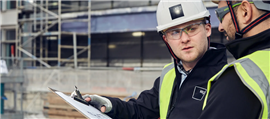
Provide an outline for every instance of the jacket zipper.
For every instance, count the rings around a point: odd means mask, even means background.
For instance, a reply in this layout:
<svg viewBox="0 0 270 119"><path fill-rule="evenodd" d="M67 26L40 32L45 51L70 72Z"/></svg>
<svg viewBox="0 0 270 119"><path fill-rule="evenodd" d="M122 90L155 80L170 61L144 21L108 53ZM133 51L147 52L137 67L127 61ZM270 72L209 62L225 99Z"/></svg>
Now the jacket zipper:
<svg viewBox="0 0 270 119"><path fill-rule="evenodd" d="M176 97L175 97L172 105L170 109L167 113L167 117L166 118L168 119L171 113L174 108L178 97L178 93L181 89L181 87L183 84L187 79L189 74L192 73L191 71L188 75L187 73L187 76L185 80L182 82L181 80L182 84L181 86L180 83L181 82L177 82L176 86L178 85L178 87L176 87L176 93L175 94ZM181 76L181 77L180 77L182 81L182 74L180 72Z"/></svg>

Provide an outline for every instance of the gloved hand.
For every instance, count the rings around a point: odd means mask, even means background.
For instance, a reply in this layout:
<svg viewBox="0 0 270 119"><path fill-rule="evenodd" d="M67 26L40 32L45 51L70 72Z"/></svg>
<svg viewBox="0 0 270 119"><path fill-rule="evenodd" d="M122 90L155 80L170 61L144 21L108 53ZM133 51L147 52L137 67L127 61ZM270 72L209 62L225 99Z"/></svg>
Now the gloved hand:
<svg viewBox="0 0 270 119"><path fill-rule="evenodd" d="M112 104L110 100L104 97L103 97L96 95L86 95L82 96L84 100L85 100L95 107L96 108L100 110L101 112L106 113L110 112L112 108Z"/></svg>

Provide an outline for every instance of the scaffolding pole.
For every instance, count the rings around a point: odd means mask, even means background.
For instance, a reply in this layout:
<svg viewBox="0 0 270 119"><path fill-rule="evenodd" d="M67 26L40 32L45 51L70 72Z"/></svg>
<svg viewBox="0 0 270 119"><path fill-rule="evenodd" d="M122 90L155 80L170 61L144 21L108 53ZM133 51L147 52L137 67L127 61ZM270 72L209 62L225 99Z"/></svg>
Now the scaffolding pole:
<svg viewBox="0 0 270 119"><path fill-rule="evenodd" d="M45 44L45 57L48 58L48 40L46 37ZM46 22L45 27L47 33L48 31L48 18L47 20L48 16L48 14L46 11L46 14L45 18L46 16L45 24ZM46 5L45 9L48 10L48 0L46 0Z"/></svg>
<svg viewBox="0 0 270 119"><path fill-rule="evenodd" d="M73 36L73 44L74 58L74 68L77 69L77 41L76 34L74 31Z"/></svg>
<svg viewBox="0 0 270 119"><path fill-rule="evenodd" d="M21 35L21 31L22 25L20 23L18 30L18 36L19 40L18 47L16 47L18 53L18 57L22 57L21 53L18 48L20 45L21 47L22 40Z"/></svg>
<svg viewBox="0 0 270 119"><path fill-rule="evenodd" d="M58 0L58 34L59 32L58 37L58 67L60 67L61 61L61 16L60 18L61 14L61 0Z"/></svg>
<svg viewBox="0 0 270 119"><path fill-rule="evenodd" d="M39 56L42 61L43 55L43 38L41 34L40 39L40 51ZM40 31L44 30L43 29L43 20L41 20L40 23ZM40 18L43 18L43 11L40 11ZM40 0L41 4L42 7L43 5L43 0ZM42 66L42 64L39 65ZM47 31L46 29L45 32Z"/></svg>
<svg viewBox="0 0 270 119"><path fill-rule="evenodd" d="M16 26L15 33L16 31L15 36L15 41L16 39L15 46L15 57L18 57L18 50L17 49L19 45L18 46L19 42L19 24L16 24ZM16 1L16 8L18 9L16 9L18 12L19 4L18 2L20 1Z"/></svg>
<svg viewBox="0 0 270 119"><path fill-rule="evenodd" d="M3 53L3 56L7 56L6 55L4 52L5 52L4 48L4 44L2 43L0 43L0 47L1 53ZM1 39L4 39L1 41L4 41L5 37L4 33L5 35L5 30L2 30L2 32L0 32L1 34L0 35ZM0 27L1 29L1 25Z"/></svg>
<svg viewBox="0 0 270 119"><path fill-rule="evenodd" d="M48 13L46 11L45 19L46 17L45 21L46 25L45 26L46 32L48 32L48 18L47 20L48 16ZM48 10L48 0L46 0L46 5L45 9Z"/></svg>
<svg viewBox="0 0 270 119"><path fill-rule="evenodd" d="M34 19L35 17L34 22L34 31L35 33L37 29L36 26L36 22L37 18L36 20L37 13L36 15L37 8L35 6L34 9ZM36 4L34 2L36 1L34 0L32 4Z"/></svg>
<svg viewBox="0 0 270 119"><path fill-rule="evenodd" d="M43 11L54 16L55 17L60 17L58 15L52 12L47 9L45 9L41 6L40 6L35 3L31 3L31 6L32 4L35 8L38 7L39 8ZM61 15L60 13L59 15ZM59 1L58 2L59 4ZM61 2L61 1L60 0L60 2ZM58 5L58 7L59 7L59 6Z"/></svg>
<svg viewBox="0 0 270 119"><path fill-rule="evenodd" d="M88 67L90 67L91 53L91 0L89 0L88 3Z"/></svg>
<svg viewBox="0 0 270 119"><path fill-rule="evenodd" d="M36 42L37 44L36 40L37 39L33 40L34 47L34 51L33 52L35 53L33 53L36 58ZM33 65L36 66L36 61L34 61Z"/></svg>
<svg viewBox="0 0 270 119"><path fill-rule="evenodd" d="M83 49L77 53L77 56L88 50L88 47L87 47ZM70 60L72 60L70 59L74 57L74 55L73 55L69 57L68 57L66 61L61 60L63 61L61 64L61 65ZM87 61L88 62L89 62L88 58Z"/></svg>
<svg viewBox="0 0 270 119"><path fill-rule="evenodd" d="M47 68L51 68L51 66L45 62L41 60L35 56L23 49L19 47L18 49L33 59L38 61L42 64L46 66Z"/></svg>
<svg viewBox="0 0 270 119"><path fill-rule="evenodd" d="M19 26L17 23L15 31L16 32L15 37L16 42L15 43L15 57L18 57L18 50L17 49L19 45L18 46L19 42ZM18 4L17 3L17 5L18 5Z"/></svg>
<svg viewBox="0 0 270 119"><path fill-rule="evenodd" d="M54 26L58 21L53 23L46 29L41 30L43 31L38 32L36 36L30 38L21 45L21 47L22 47L32 40L44 33L45 33L46 30Z"/></svg>

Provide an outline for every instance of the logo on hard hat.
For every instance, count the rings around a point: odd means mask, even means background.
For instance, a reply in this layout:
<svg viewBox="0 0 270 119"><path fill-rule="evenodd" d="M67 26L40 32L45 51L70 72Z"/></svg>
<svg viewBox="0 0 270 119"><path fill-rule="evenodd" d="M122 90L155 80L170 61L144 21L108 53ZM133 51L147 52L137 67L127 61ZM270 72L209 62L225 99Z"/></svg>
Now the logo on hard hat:
<svg viewBox="0 0 270 119"><path fill-rule="evenodd" d="M173 6L169 8L172 20L180 17L184 16L183 10L181 4L175 6Z"/></svg>

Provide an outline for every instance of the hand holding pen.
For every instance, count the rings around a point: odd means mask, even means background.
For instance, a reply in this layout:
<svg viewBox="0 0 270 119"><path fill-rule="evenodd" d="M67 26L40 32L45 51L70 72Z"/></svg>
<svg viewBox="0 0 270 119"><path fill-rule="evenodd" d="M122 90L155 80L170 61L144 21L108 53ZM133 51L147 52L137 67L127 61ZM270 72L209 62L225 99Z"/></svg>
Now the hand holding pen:
<svg viewBox="0 0 270 119"><path fill-rule="evenodd" d="M89 105L89 102L85 101L77 87L75 85L75 90L71 95L72 98L75 98L73 99L84 104Z"/></svg>
<svg viewBox="0 0 270 119"><path fill-rule="evenodd" d="M87 105L91 104L93 106L98 109L103 113L108 113L112 108L112 104L110 100L104 97L102 97L98 95L86 95L82 96L80 92L76 86L75 85L75 90L71 95L72 98L77 101Z"/></svg>

